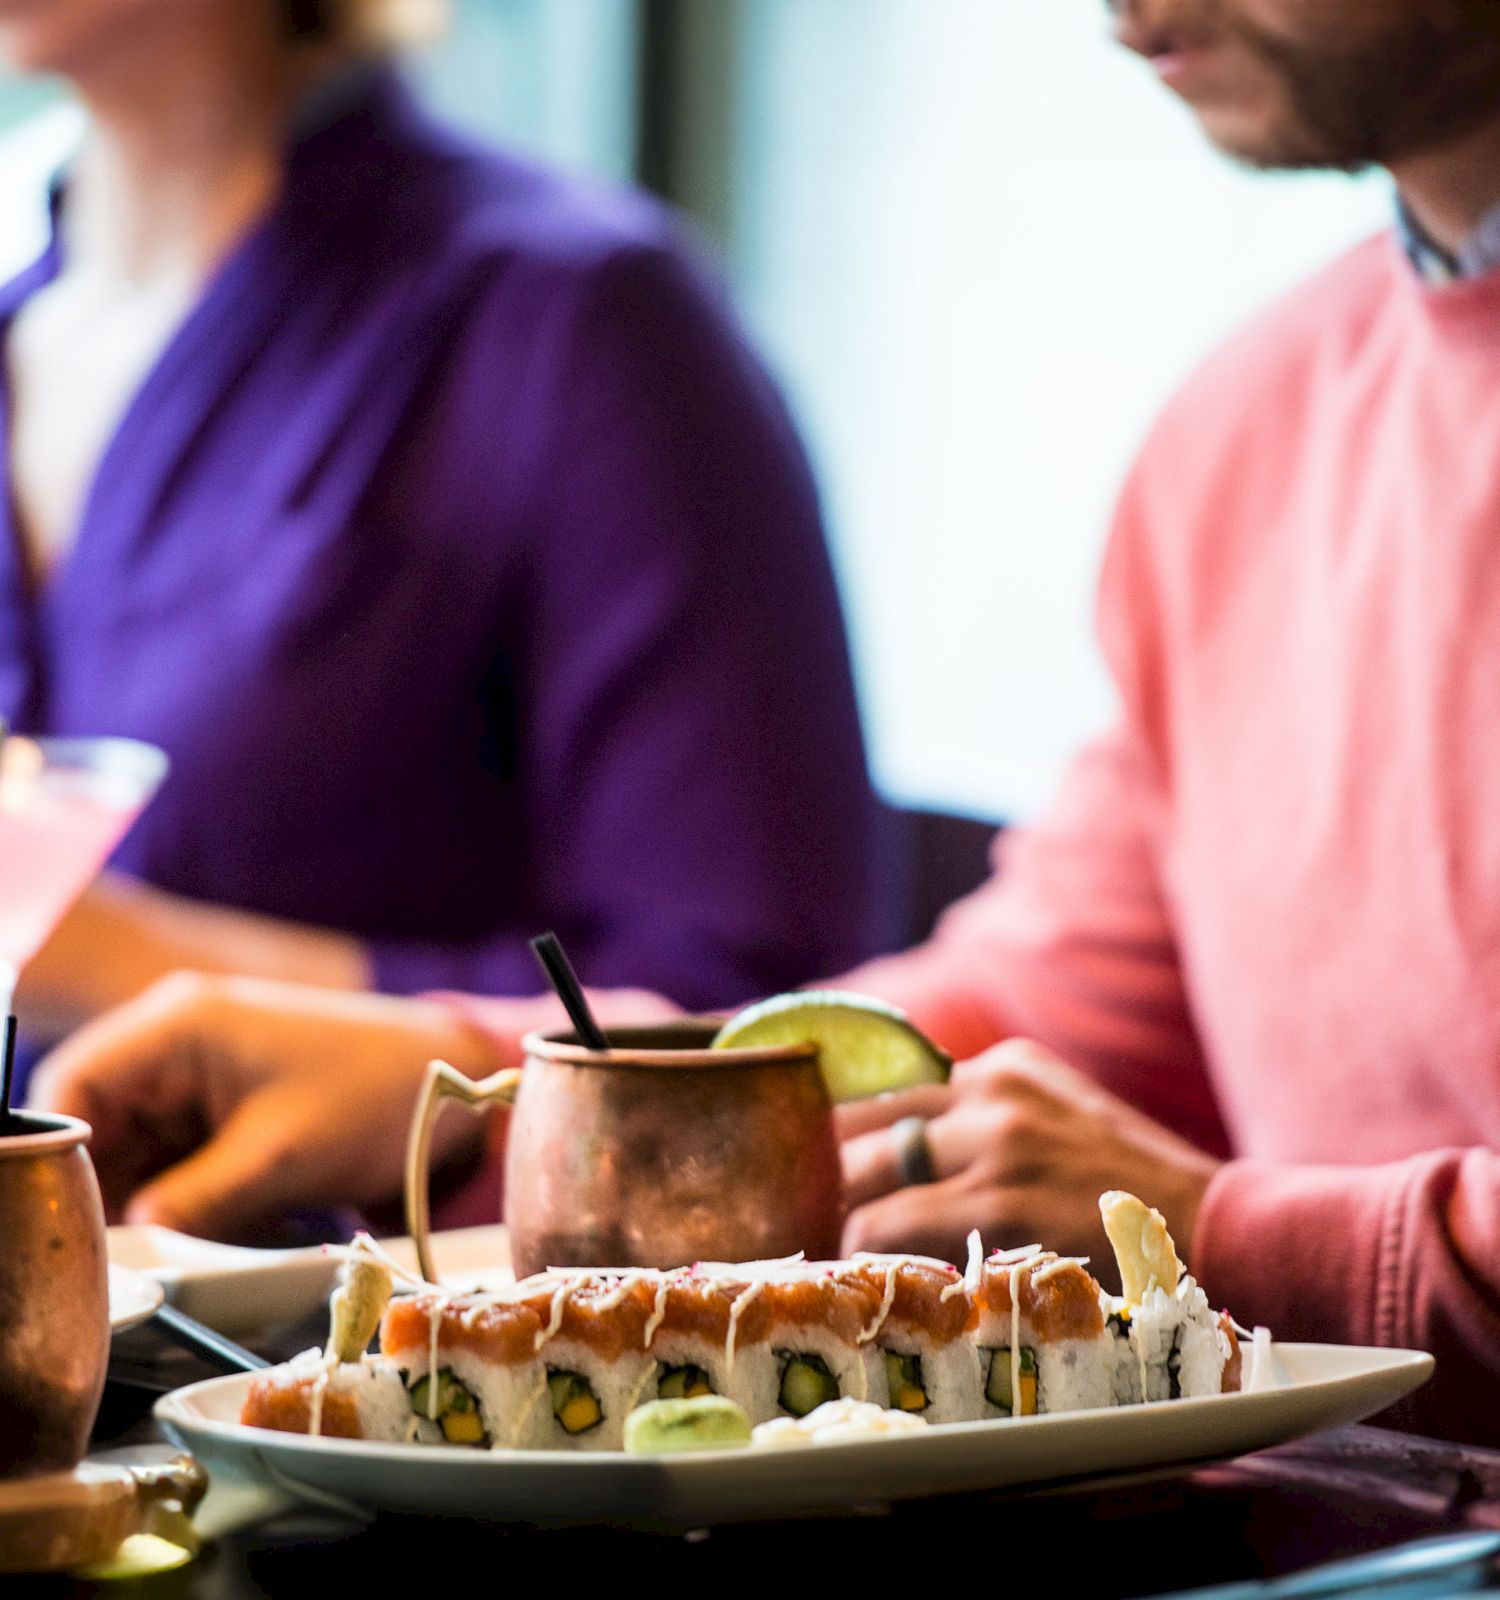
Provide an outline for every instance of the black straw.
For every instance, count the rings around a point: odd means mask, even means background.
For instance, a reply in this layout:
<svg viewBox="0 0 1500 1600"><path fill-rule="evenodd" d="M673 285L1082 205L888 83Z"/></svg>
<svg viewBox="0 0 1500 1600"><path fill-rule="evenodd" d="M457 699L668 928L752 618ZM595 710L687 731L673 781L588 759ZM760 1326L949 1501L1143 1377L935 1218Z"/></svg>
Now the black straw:
<svg viewBox="0 0 1500 1600"><path fill-rule="evenodd" d="M8 1131L12 1120L11 1100L17 1037L17 1016L8 1013L5 1023L3 1046L0 1046L0 1131Z"/></svg>
<svg viewBox="0 0 1500 1600"><path fill-rule="evenodd" d="M549 932L531 940L531 946L548 979L567 1011L582 1042L591 1050L604 1051L609 1048L608 1041L592 1014L581 985L573 968L554 933Z"/></svg>

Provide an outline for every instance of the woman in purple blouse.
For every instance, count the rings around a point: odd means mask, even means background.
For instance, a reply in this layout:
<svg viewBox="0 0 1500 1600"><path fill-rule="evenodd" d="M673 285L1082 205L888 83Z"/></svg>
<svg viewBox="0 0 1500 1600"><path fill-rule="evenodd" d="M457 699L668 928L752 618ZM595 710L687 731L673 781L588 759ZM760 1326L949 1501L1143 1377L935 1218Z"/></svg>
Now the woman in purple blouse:
<svg viewBox="0 0 1500 1600"><path fill-rule="evenodd" d="M529 992L538 986L526 936L555 925L591 983L650 985L691 1006L722 1004L850 964L867 927L869 797L842 629L807 466L779 398L659 208L467 143L420 110L384 53L364 48L374 0L0 0L0 51L14 66L66 76L89 111L91 134L58 190L50 248L0 295L6 459L0 533L0 715L27 732L136 735L168 750L173 774L103 882L67 920L21 989L34 1020L66 1027L178 967L296 978L349 989Z"/></svg>

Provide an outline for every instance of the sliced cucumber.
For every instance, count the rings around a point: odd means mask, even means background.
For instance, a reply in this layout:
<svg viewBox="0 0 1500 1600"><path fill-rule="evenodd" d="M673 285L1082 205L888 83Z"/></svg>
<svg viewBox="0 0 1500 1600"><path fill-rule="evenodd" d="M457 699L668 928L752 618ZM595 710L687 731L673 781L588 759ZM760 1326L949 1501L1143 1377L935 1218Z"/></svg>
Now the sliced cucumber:
<svg viewBox="0 0 1500 1600"><path fill-rule="evenodd" d="M436 1375L436 1406L432 1407L433 1383L431 1375L423 1375L409 1390L409 1400L414 1416L437 1421L447 1442L458 1445L488 1446L489 1440L480 1414L477 1398L448 1368L441 1368Z"/></svg>
<svg viewBox="0 0 1500 1600"><path fill-rule="evenodd" d="M823 1359L816 1354L800 1352L777 1352L778 1357L784 1359L778 1402L784 1410L794 1417L805 1417L819 1406L839 1398L839 1386Z"/></svg>
<svg viewBox="0 0 1500 1600"><path fill-rule="evenodd" d="M1023 1346L1020 1353L1020 1405L1018 1414L1012 1390L1012 1364L1010 1347L1000 1347L991 1352L985 1392L986 1399L998 1409L1009 1415L1035 1415L1038 1408L1037 1364L1034 1349Z"/></svg>
<svg viewBox="0 0 1500 1600"><path fill-rule="evenodd" d="M665 1367L658 1384L658 1398L664 1400L676 1400L696 1398L716 1393L710 1376L704 1369L692 1364Z"/></svg>
<svg viewBox="0 0 1500 1600"><path fill-rule="evenodd" d="M913 1413L918 1413L927 1409L930 1402L923 1378L921 1357L916 1355L904 1355L888 1350L883 1353L888 1384L890 1409Z"/></svg>

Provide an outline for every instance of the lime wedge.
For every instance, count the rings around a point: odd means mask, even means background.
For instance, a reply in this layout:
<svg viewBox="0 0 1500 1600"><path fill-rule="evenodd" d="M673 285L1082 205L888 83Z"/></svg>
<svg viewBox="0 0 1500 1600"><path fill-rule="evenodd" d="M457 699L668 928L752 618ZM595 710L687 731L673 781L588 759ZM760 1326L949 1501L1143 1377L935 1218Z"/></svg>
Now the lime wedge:
<svg viewBox="0 0 1500 1600"><path fill-rule="evenodd" d="M774 997L746 1008L728 1021L713 1040L713 1048L767 1048L812 1042L819 1047L821 1065L832 1101L842 1103L947 1080L953 1062L898 1009L868 997L836 991L808 991Z"/></svg>

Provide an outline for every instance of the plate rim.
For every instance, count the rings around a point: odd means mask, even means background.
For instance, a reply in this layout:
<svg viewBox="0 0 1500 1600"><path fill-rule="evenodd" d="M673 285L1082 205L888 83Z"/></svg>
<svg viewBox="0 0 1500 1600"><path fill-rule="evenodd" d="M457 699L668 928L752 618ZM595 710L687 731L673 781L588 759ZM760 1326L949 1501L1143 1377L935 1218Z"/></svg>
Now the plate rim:
<svg viewBox="0 0 1500 1600"><path fill-rule="evenodd" d="M144 1272L109 1261L107 1265L107 1274L110 1329L112 1335L140 1326L154 1317L165 1301L165 1288L158 1280ZM116 1312L114 1286L117 1281L125 1282L132 1292L140 1296L140 1303L124 1311Z"/></svg>
<svg viewBox="0 0 1500 1600"><path fill-rule="evenodd" d="M684 1451L667 1456L634 1457L622 1451L556 1451L507 1449L445 1452L411 1444L303 1435L208 1418L187 1409L195 1396L205 1390L250 1385L256 1374L226 1374L202 1380L161 1395L153 1407L153 1417L164 1427L183 1426L231 1447L254 1450L272 1446L287 1451L401 1465L420 1455L437 1470L497 1472L522 1466L551 1473L606 1464L615 1470L646 1472L713 1463L721 1471L745 1457L741 1450ZM813 1447L819 1457L878 1448L909 1452L948 1438L1015 1435L1023 1429L1051 1428L1119 1413L1130 1417L1197 1414L1208 1408L1270 1402L1310 1389L1321 1393L1361 1384L1379 1373L1404 1373L1412 1380L1403 1393L1412 1393L1429 1379L1437 1363L1432 1353L1408 1348L1292 1341L1276 1345L1281 1351L1339 1351L1383 1358L1364 1368L1327 1377L1295 1380L1262 1389L1016 1418L995 1418L935 1425L929 1430L824 1442ZM767 1459L773 1452L756 1452L756 1459Z"/></svg>

